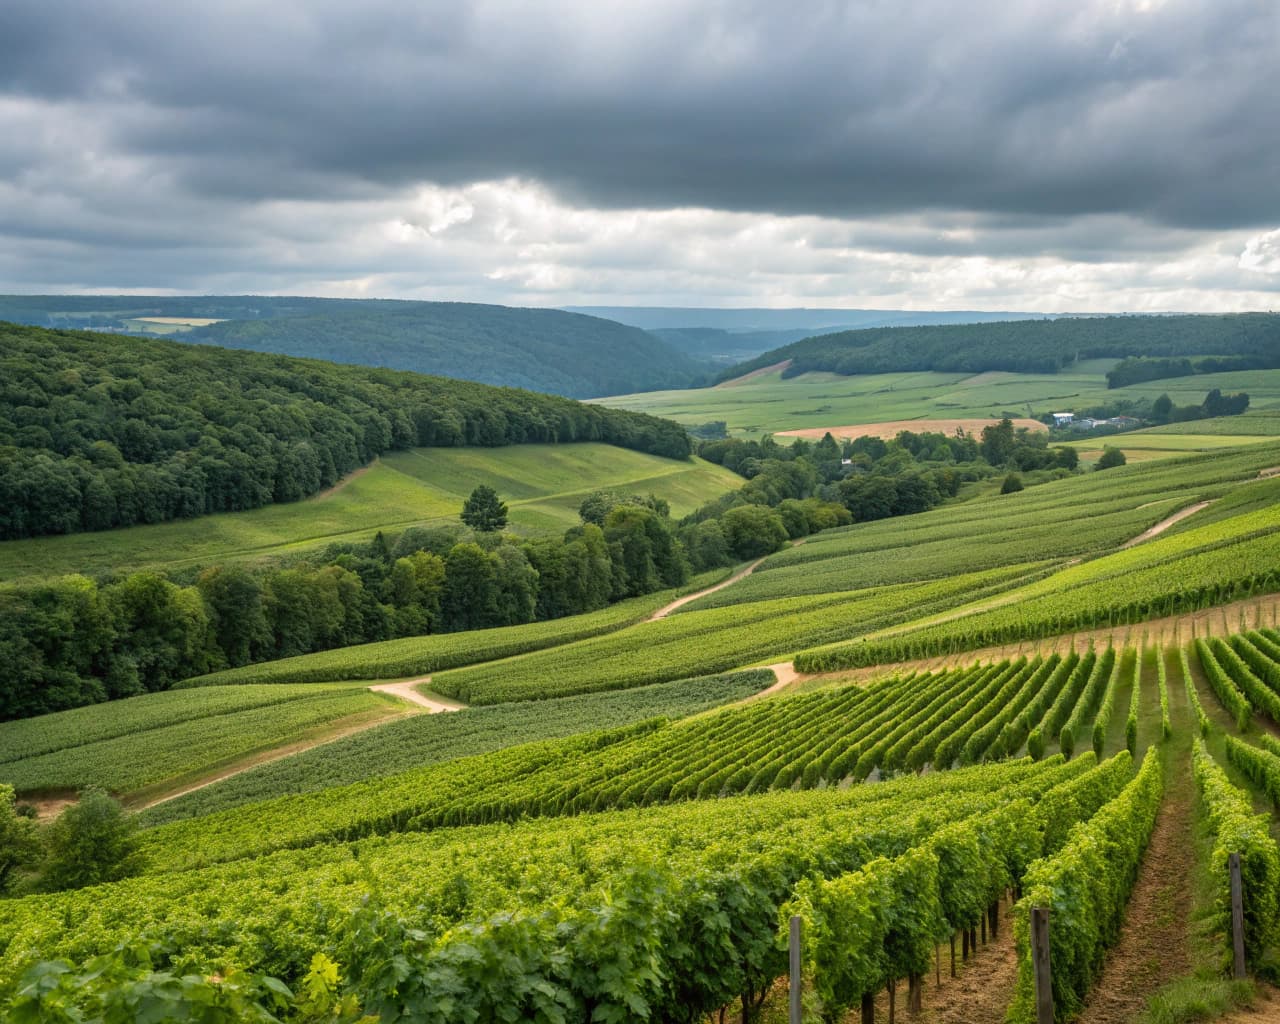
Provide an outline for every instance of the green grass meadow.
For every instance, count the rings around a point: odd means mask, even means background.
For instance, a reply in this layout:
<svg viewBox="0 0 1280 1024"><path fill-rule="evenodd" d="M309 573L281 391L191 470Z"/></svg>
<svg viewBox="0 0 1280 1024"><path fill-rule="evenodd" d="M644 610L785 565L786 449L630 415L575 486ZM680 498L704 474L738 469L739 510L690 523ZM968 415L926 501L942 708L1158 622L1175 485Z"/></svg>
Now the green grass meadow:
<svg viewBox="0 0 1280 1024"><path fill-rule="evenodd" d="M366 539L379 530L398 532L413 525L455 522L466 497L478 483L492 485L509 505L511 530L521 533L560 532L578 522L577 509L584 496L597 488L665 497L677 518L743 483L734 473L701 460L675 461L602 444L524 445L501 448L430 448L391 453L329 493L298 502L188 520L102 532L0 542L0 581L73 573L93 574L153 567L171 569L232 560L247 561L334 542Z"/></svg>
<svg viewBox="0 0 1280 1024"><path fill-rule="evenodd" d="M732 436L750 436L795 429L827 427L905 419L999 417L1006 413L1021 415L1086 408L1123 398L1149 401L1167 392L1177 405L1197 404L1215 387L1226 393L1249 392L1252 410L1280 411L1280 370L1246 371L1153 381L1127 388L1108 390L1105 375L1115 360L1090 360L1059 374L1024 374L991 372L975 375L927 372L883 374L845 377L828 373L811 373L784 380L778 370L741 383L696 390L655 392L598 399L601 404L668 417L689 426L724 419Z"/></svg>

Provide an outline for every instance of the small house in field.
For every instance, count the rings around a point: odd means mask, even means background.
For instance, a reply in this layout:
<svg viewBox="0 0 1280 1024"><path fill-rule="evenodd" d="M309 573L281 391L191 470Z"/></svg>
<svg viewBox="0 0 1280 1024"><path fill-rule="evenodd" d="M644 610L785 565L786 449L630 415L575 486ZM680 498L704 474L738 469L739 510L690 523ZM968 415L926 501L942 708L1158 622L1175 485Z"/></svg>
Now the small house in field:
<svg viewBox="0 0 1280 1024"><path fill-rule="evenodd" d="M1070 412L1062 412L1058 413L1053 413L1054 426L1059 428L1071 425L1074 421L1074 414Z"/></svg>

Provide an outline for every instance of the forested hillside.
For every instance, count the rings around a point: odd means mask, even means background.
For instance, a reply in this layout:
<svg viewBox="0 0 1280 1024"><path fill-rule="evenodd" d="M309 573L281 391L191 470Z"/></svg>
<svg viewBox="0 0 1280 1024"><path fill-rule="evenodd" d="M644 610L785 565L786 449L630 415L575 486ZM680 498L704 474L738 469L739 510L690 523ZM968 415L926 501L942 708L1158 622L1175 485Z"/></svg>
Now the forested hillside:
<svg viewBox="0 0 1280 1024"><path fill-rule="evenodd" d="M419 446L500 445L534 442L598 441L674 458L687 458L691 443L678 425L644 415L584 405L563 398L403 372L337 366L316 361L96 333L56 331L0 323L0 539L93 530L258 507L311 495L382 452Z"/></svg>
<svg viewBox="0 0 1280 1024"><path fill-rule="evenodd" d="M817 336L765 352L753 360L721 372L720 379L730 379L759 368L790 360L785 377L821 370L844 375L924 371L977 373L992 371L1052 374L1080 360L1099 358L1211 356L1235 357L1215 360L1215 371L1280 366L1280 314L1250 314L1182 316L1127 316L857 330Z"/></svg>
<svg viewBox="0 0 1280 1024"><path fill-rule="evenodd" d="M550 309L517 308L475 303L239 296L162 297L141 296L0 296L0 319L41 326L166 335L185 341L425 373L581 398L688 386L709 376L707 362L643 330L597 317ZM766 342L747 351L750 355L778 342Z"/></svg>

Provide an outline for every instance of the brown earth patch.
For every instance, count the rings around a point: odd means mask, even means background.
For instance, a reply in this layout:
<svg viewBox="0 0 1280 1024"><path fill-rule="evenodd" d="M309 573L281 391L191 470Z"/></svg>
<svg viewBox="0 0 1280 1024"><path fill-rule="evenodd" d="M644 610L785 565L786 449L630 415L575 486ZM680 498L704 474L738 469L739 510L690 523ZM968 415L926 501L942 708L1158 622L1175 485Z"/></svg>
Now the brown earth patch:
<svg viewBox="0 0 1280 1024"><path fill-rule="evenodd" d="M1153 538L1159 535L1179 522L1202 510L1212 504L1212 500L1206 500L1179 511L1156 524L1141 534L1122 545L1122 549L1127 549Z"/></svg>
<svg viewBox="0 0 1280 1024"><path fill-rule="evenodd" d="M46 823L56 818L68 807L77 803L78 798L75 794L58 796L21 796L17 798L16 803L29 805L35 808L38 822Z"/></svg>
<svg viewBox="0 0 1280 1024"><path fill-rule="evenodd" d="M922 995L922 1011L920 1015L906 1018L924 1024L1003 1024L1017 977L1018 962L1008 904L1002 901L999 935L977 950L966 964L958 965L958 978L949 978L949 949L942 949L942 983L936 986L934 976L927 977Z"/></svg>
<svg viewBox="0 0 1280 1024"><path fill-rule="evenodd" d="M1188 771L1180 771L1171 780L1129 901L1119 941L1112 950L1079 1019L1080 1024L1123 1024L1138 1017L1157 990L1175 979L1190 974L1193 966L1189 940L1189 914L1193 901L1191 875L1193 851L1188 840L1192 830L1192 797Z"/></svg>
<svg viewBox="0 0 1280 1024"><path fill-rule="evenodd" d="M1000 423L998 419L967 418L963 419L923 419L890 421L839 426L797 429L777 432L776 436L796 437L815 440L820 439L828 432L837 438L854 438L868 436L891 440L903 431L944 433L950 435L961 429L965 434L977 436L986 427ZM1026 418L1019 418L1012 421L1015 428L1025 428L1034 432L1047 432L1048 428L1038 421Z"/></svg>

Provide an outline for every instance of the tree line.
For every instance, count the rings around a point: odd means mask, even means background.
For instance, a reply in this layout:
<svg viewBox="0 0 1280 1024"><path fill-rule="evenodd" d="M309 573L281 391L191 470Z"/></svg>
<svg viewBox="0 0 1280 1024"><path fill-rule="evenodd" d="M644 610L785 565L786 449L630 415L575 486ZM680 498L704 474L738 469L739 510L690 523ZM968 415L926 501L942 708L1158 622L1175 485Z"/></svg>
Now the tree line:
<svg viewBox="0 0 1280 1024"><path fill-rule="evenodd" d="M105 529L258 507L314 495L383 452L417 446L498 446L519 443L597 441L675 459L687 458L693 446L675 422L546 395L455 380L154 340L0 324L0 540Z"/></svg>
<svg viewBox="0 0 1280 1024"><path fill-rule="evenodd" d="M1157 357L1233 357L1201 364L1226 368L1272 368L1280 366L1280 314L1251 313L1222 315L1082 317L975 324L864 329L817 336L784 346L720 373L720 379L728 379L790 359L784 378L818 370L845 375L924 371L978 373L997 370L1026 373L1054 373L1081 360L1098 358Z"/></svg>

